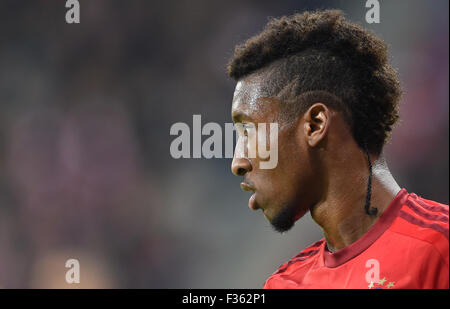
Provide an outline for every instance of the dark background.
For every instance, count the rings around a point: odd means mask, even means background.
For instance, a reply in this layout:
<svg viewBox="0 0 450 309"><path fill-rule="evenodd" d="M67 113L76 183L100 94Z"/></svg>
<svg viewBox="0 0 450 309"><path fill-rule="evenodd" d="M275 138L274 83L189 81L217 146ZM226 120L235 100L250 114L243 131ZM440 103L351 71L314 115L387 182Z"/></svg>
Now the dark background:
<svg viewBox="0 0 450 309"><path fill-rule="evenodd" d="M261 30L270 16L279 16L316 8L340 8L353 20L373 30L389 44L392 63L399 70L405 94L401 103L401 119L385 152L391 169L400 186L427 198L448 204L448 182L449 30L448 1L381 1L381 23L369 25L365 22L365 1L130 1L81 0L81 24L65 23L65 1L0 1L0 287L10 288L61 287L176 288L260 288L268 276L282 263L322 236L321 231L307 214L288 234L274 233L260 212L251 212L247 206L248 193L241 192L239 181L230 171L231 159L172 159L168 148L174 137L169 135L171 125L182 120L192 127L192 114L201 114L203 122L231 123L230 108L235 83L226 77L225 68L235 45ZM81 284L70 286L65 283L65 260L77 258L81 265Z"/></svg>

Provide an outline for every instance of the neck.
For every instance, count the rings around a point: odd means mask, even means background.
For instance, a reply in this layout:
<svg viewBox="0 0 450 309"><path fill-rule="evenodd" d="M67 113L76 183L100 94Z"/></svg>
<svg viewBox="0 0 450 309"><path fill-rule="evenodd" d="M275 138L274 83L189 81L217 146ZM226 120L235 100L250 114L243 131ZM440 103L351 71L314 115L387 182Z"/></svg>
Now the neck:
<svg viewBox="0 0 450 309"><path fill-rule="evenodd" d="M311 209L311 215L314 220L323 230L327 243L328 250L332 252L339 250L354 242L364 235L378 219L396 195L400 189L390 172L383 156L375 157L371 155L370 157L372 164L372 184L371 207L375 207L379 210L376 215L371 216L367 214L364 208L366 197L369 172L367 157L363 152L359 151L349 159L333 162L333 172L328 174L328 182L327 187L324 193L324 198Z"/></svg>

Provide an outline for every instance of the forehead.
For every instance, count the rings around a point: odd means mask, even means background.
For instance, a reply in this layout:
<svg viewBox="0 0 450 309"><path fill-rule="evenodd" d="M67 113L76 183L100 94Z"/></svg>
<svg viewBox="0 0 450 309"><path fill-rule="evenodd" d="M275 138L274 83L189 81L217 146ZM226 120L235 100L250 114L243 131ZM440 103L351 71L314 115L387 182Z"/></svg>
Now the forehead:
<svg viewBox="0 0 450 309"><path fill-rule="evenodd" d="M239 81L236 86L233 98L232 107L232 115L233 119L240 118L250 118L250 120L260 120L268 117L268 114L272 114L277 111L279 100L277 97L272 96L268 90L267 83L258 75L253 75Z"/></svg>

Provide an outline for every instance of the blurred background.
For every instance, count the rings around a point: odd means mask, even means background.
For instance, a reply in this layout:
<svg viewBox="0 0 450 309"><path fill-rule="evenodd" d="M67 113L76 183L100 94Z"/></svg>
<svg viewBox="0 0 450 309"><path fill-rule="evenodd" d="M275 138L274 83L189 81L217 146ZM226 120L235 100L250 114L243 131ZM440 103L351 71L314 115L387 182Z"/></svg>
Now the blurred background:
<svg viewBox="0 0 450 309"><path fill-rule="evenodd" d="M111 288L261 288L265 280L279 266L307 246L324 236L307 214L288 234L275 234L260 212L252 212L247 205L249 194L241 191L238 178L232 175L230 169L231 159L173 159L168 149L174 137L169 135L171 124L183 121L192 127L192 114L202 114L202 122L230 123L231 101L235 83L226 77L225 68L235 46L262 29L269 18L315 8L338 8L344 10L349 18L373 30L389 44L392 63L399 70L405 93L400 106L401 118L385 151L390 167L400 186L427 198L448 204L449 30L449 1L381 1L381 24L367 25L365 1L215 1L205 0L157 1L81 0L81 24L66 24L65 0L41 1L1 0L0 5L0 288L63 288L68 287ZM81 282L78 286L65 284L65 261L71 258L79 259L81 268Z"/></svg>

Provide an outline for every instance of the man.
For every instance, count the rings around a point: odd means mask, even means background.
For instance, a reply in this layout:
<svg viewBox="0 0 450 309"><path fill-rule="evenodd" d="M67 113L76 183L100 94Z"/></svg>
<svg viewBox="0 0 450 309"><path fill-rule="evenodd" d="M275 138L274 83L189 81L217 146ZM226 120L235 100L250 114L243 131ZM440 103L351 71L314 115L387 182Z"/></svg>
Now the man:
<svg viewBox="0 0 450 309"><path fill-rule="evenodd" d="M289 230L299 218L310 210L313 219L323 230L324 238L305 249L273 273L265 283L264 288L449 288L448 205L424 199L399 187L388 168L382 151L390 132L398 117L398 104L401 94L397 73L388 63L387 48L384 42L360 26L346 21L341 12L329 10L303 13L271 20L263 31L237 47L228 67L228 74L237 81L232 106L232 117L238 128L239 136L232 164L233 174L243 177L242 188L253 193L249 201L250 209L260 209L276 230L282 232ZM249 158L249 125L275 122L279 124L278 139L278 165L272 169L259 169L262 158L258 155Z"/></svg>

